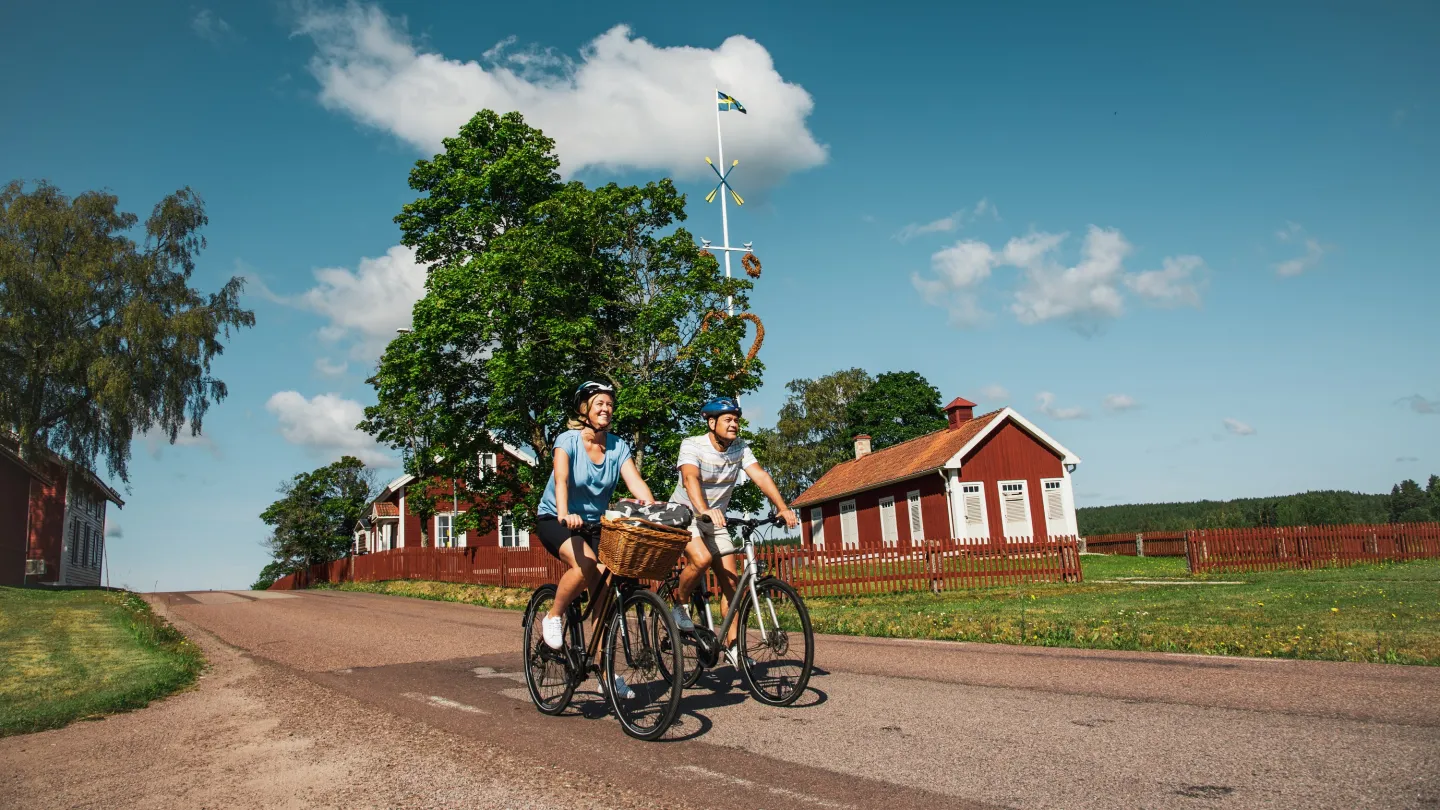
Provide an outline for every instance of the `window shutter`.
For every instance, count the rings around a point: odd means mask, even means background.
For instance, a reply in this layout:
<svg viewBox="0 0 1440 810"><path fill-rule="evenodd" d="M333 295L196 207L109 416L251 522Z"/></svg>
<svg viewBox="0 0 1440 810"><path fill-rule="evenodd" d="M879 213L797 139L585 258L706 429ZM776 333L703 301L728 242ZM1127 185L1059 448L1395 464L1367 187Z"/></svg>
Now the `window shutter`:
<svg viewBox="0 0 1440 810"><path fill-rule="evenodd" d="M983 489L981 484L962 484L962 505L964 526L962 534L966 537L981 538L990 536L986 524L983 505Z"/></svg>
<svg viewBox="0 0 1440 810"><path fill-rule="evenodd" d="M854 499L840 502L839 507L841 521L842 545L847 546L853 546L858 545L858 519L856 513L856 505Z"/></svg>
<svg viewBox="0 0 1440 810"><path fill-rule="evenodd" d="M911 536L913 542L924 538L923 520L921 506L920 491L908 491L907 498Z"/></svg>
<svg viewBox="0 0 1440 810"><path fill-rule="evenodd" d="M880 519L882 532L882 540L886 545L893 546L898 544L898 530L896 521L894 497L888 496L879 500Z"/></svg>
<svg viewBox="0 0 1440 810"><path fill-rule="evenodd" d="M1063 496L1060 482L1045 482L1046 517L1048 521L1060 522L1064 520Z"/></svg>
<svg viewBox="0 0 1440 810"><path fill-rule="evenodd" d="M1030 536L1032 532L1029 522L1028 508L1026 502L1026 490L1024 482L1001 483L1002 493L1002 505L1006 536L1016 537L1021 536Z"/></svg>
<svg viewBox="0 0 1440 810"><path fill-rule="evenodd" d="M824 548L823 520L823 512L822 508L817 506L810 509L811 537L813 546L817 548Z"/></svg>

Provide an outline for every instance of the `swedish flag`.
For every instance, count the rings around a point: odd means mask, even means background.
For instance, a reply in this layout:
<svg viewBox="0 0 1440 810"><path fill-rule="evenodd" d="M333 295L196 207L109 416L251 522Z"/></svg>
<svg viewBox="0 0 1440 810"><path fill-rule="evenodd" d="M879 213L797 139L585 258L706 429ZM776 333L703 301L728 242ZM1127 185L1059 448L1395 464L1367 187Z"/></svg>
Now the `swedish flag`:
<svg viewBox="0 0 1440 810"><path fill-rule="evenodd" d="M731 96L723 92L717 91L718 101L718 110L723 111L736 110L743 114L748 114L743 105Z"/></svg>

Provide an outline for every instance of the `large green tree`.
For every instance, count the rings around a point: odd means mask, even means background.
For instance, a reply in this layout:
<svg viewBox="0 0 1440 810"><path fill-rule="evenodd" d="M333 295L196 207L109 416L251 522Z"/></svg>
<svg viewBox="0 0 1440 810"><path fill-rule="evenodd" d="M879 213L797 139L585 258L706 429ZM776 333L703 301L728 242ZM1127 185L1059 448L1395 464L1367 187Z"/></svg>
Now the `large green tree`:
<svg viewBox="0 0 1440 810"><path fill-rule="evenodd" d="M226 397L226 385L211 374L211 359L222 352L231 329L254 326L254 314L239 305L243 281L235 276L209 296L189 286L197 256L206 245L201 231L208 221L201 199L187 187L159 201L137 234L138 216L119 210L115 195L89 191L71 199L44 181L28 191L16 180L0 189L0 378L0 426L18 436L21 454L29 458L46 448L92 470L102 457L109 473L127 482L133 436L154 430L174 441L184 426L198 436L208 407Z"/></svg>
<svg viewBox="0 0 1440 810"><path fill-rule="evenodd" d="M1390 501L1390 523L1401 523L1426 522L1436 519L1431 510L1432 501L1429 495L1412 479L1407 479L1393 486Z"/></svg>
<svg viewBox="0 0 1440 810"><path fill-rule="evenodd" d="M874 383L872 377L862 368L850 368L813 379L795 379L786 384L789 396L780 411L775 428L756 431L756 445L764 450L762 462L787 500L793 500L831 467L853 457L853 436L848 417L848 407Z"/></svg>
<svg viewBox="0 0 1440 810"><path fill-rule="evenodd" d="M944 428L948 422L942 409L940 392L916 371L880 373L869 387L859 393L847 406L846 415L851 434L869 434L872 439L872 446L876 451Z"/></svg>
<svg viewBox="0 0 1440 810"><path fill-rule="evenodd" d="M266 543L275 560L262 573L262 577L278 572L282 575L302 567L343 557L351 547L354 526L364 516L370 500L377 487L371 471L357 457L345 456L338 461L312 471L299 474L281 484L278 491L282 496L261 512L260 519L273 528Z"/></svg>
<svg viewBox="0 0 1440 810"><path fill-rule="evenodd" d="M413 474L459 480L476 497L497 497L527 526L552 462L554 439L564 430L572 391L583 379L608 379L621 389L614 431L631 443L643 473L659 495L669 489L679 442L690 431L700 404L713 393L743 394L758 388L762 367L757 361L746 366L740 346L746 328L742 320L712 316L734 295L737 309L745 308L749 281L725 279L713 257L701 252L684 228L684 199L668 180L633 186L592 187L560 180L553 142L514 113L481 112L444 143L445 152L417 163L410 176L411 188L423 194L397 216L403 238L429 266L425 294L413 309L413 331L391 342L372 380L379 404L368 409L362 427L392 447L408 449L406 467ZM479 452L495 452L499 441L535 449L539 462L534 470L517 465L483 476L473 462ZM473 510L468 524L480 529L492 513Z"/></svg>

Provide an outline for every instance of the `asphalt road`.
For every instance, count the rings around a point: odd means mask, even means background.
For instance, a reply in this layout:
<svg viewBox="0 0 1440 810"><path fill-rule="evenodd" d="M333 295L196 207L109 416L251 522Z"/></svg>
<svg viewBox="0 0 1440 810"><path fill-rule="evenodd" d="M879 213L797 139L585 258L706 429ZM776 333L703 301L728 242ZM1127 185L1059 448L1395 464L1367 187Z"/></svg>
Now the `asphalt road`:
<svg viewBox="0 0 1440 810"><path fill-rule="evenodd" d="M540 768L556 767L671 806L837 808L1021 807L1028 808L1440 808L1440 669L1430 668L1054 649L820 636L816 643L816 676L798 706L779 710L754 702L728 668L686 693L680 720L663 743L641 743L625 736L589 681L569 713L552 719L530 706L519 670L520 613L387 596L327 591L278 594L241 592L155 595L179 617L298 678L374 709L507 752Z"/></svg>

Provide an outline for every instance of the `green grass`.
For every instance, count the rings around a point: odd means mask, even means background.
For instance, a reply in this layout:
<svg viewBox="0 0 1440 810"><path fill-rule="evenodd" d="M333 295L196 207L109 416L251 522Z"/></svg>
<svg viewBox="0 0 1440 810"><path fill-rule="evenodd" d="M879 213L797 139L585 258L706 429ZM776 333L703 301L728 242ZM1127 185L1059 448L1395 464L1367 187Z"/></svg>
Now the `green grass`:
<svg viewBox="0 0 1440 810"><path fill-rule="evenodd" d="M60 727L70 722L141 707L192 683L205 664L201 653L172 626L152 613L148 604L132 593L97 590L49 590L0 587L0 737Z"/></svg>
<svg viewBox="0 0 1440 810"><path fill-rule="evenodd" d="M817 632L886 637L961 640L1028 645L1435 665L1440 665L1440 560L1308 570L1189 577L1184 558L1082 555L1083 584L1045 583L953 591L935 595L928 592L857 597L810 597L806 599ZM416 581L344 584L339 589L382 593L523 610L531 590ZM1134 580L1162 581L1142 585Z"/></svg>
<svg viewBox="0 0 1440 810"><path fill-rule="evenodd" d="M1032 645L1440 665L1440 560L1351 567L1189 577L1183 559L1086 555L1082 557L1085 582L1078 584L1036 584L949 592L807 599L817 632L872 636L964 640ZM1139 584L1125 579L1174 580L1163 584Z"/></svg>

